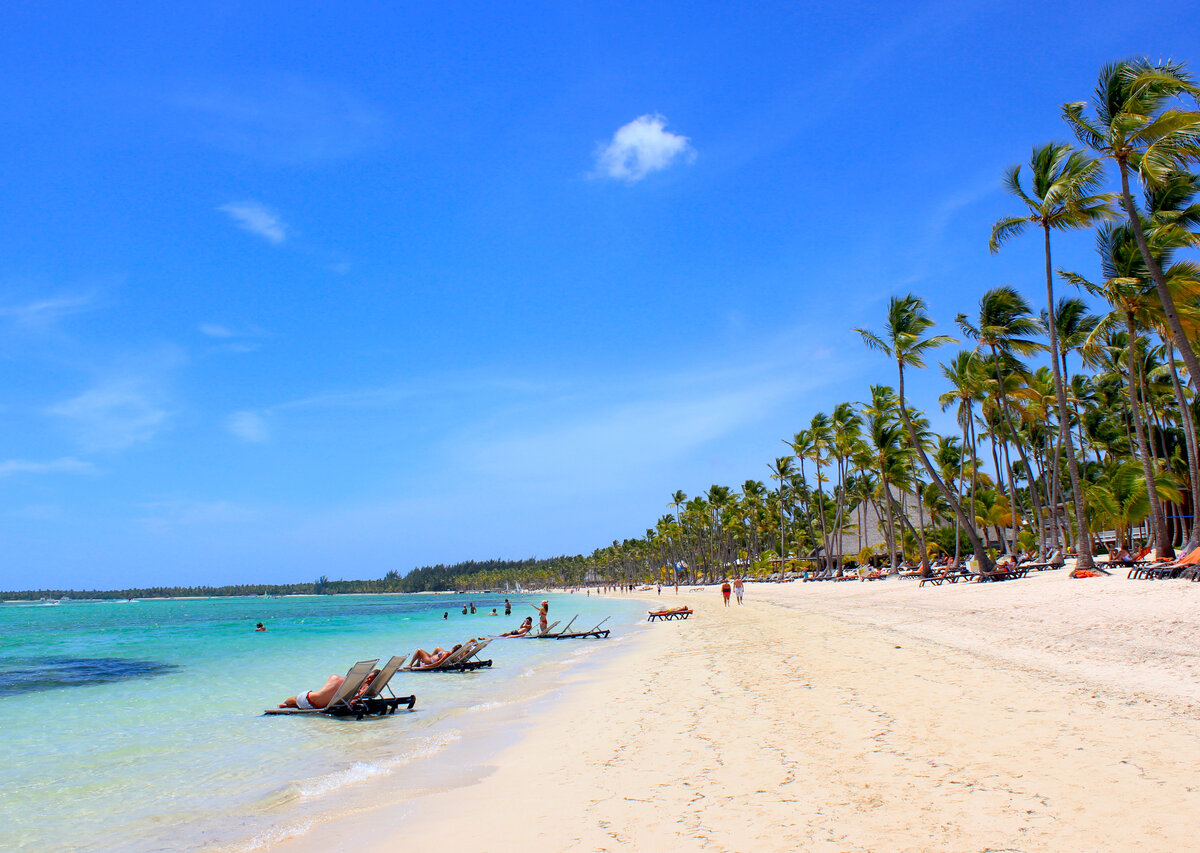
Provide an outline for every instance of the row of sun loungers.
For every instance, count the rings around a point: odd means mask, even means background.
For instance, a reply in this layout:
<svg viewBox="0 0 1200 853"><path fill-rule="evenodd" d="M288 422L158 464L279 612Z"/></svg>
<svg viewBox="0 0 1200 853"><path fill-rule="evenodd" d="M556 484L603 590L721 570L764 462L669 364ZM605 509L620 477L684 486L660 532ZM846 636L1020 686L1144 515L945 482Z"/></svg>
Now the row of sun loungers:
<svg viewBox="0 0 1200 853"><path fill-rule="evenodd" d="M1130 579L1148 579L1155 580L1179 578L1185 577L1194 581L1200 578L1200 549L1196 549L1184 557L1174 561L1140 561L1132 564L1127 576Z"/></svg>
<svg viewBox="0 0 1200 853"><path fill-rule="evenodd" d="M266 709L265 715L292 716L309 716L322 714L337 717L353 717L361 721L364 717L393 715L401 705L410 711L415 707L416 695L398 697L390 690L389 683L398 671L415 673L432 672L466 672L492 667L492 659L484 659L479 655L492 641L491 637L470 640L437 664L427 666L418 664L415 658L405 667L407 656L392 656L374 678L367 683L371 673L375 671L378 659L359 661L349 670L338 690L324 708L304 709L292 707ZM552 630L558 625L557 621L532 638L562 639L607 638L611 630L601 628L608 617L589 630L570 632L575 616L562 631L556 633Z"/></svg>

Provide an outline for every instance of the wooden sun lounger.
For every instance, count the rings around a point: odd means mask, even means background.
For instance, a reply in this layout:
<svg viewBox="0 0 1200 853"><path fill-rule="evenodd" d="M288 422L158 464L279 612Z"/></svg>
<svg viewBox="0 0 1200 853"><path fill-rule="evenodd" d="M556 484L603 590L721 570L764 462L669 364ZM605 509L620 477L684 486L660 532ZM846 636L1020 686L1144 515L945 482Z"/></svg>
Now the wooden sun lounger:
<svg viewBox="0 0 1200 853"><path fill-rule="evenodd" d="M648 622L663 620L667 621L688 619L693 613L693 609L686 607L662 611L651 611L648 615Z"/></svg>
<svg viewBox="0 0 1200 853"><path fill-rule="evenodd" d="M529 638L554 638L556 635L552 633L554 628L559 624L561 620L557 620L547 626L546 630L533 635Z"/></svg>

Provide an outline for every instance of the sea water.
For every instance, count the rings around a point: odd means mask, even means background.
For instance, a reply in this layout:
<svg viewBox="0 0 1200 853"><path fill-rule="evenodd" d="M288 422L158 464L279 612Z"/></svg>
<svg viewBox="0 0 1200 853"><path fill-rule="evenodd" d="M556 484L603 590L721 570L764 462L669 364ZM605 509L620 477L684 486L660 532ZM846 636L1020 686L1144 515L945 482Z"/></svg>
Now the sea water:
<svg viewBox="0 0 1200 853"><path fill-rule="evenodd" d="M514 613L504 618L504 595L388 595L63 602L59 604L0 604L0 757L0 849L167 850L209 846L248 851L296 833L345 807L355 789L404 773L410 793L420 791L419 775L437 765L429 759L487 726L488 714L544 693L567 668L583 666L594 652L611 654L639 621L641 608L632 602L581 593L553 595L509 595ZM610 640L496 640L483 652L495 665L472 673L398 674L390 684L398 695L416 694L418 712L362 721L315 717L262 716L287 696L322 685L330 673L344 674L355 661L430 649L515 628L542 598L550 600L551 621L579 614L572 629L589 628L607 616ZM473 601L478 612L464 616L460 608Z"/></svg>

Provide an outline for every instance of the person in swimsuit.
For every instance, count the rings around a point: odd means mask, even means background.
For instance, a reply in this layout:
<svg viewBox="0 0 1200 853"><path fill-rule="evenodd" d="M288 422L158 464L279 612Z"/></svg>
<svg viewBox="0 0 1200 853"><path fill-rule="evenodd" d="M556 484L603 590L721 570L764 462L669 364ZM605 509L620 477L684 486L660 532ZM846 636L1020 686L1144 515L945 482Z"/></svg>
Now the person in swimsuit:
<svg viewBox="0 0 1200 853"><path fill-rule="evenodd" d="M738 604L740 605L743 603L744 585L743 579L740 576L734 580L732 587Z"/></svg>
<svg viewBox="0 0 1200 853"><path fill-rule="evenodd" d="M505 606L505 611L504 615L507 616L511 615L511 605L509 599L506 598L504 602Z"/></svg>
<svg viewBox="0 0 1200 853"><path fill-rule="evenodd" d="M462 648L462 644L456 644L449 651L440 647L436 647L432 653L419 648L414 652L412 662L409 667L419 669L432 667L441 664L455 652Z"/></svg>
<svg viewBox="0 0 1200 853"><path fill-rule="evenodd" d="M729 605L729 601L731 593L731 584L726 580L722 585L721 590L723 596L724 604L727 608Z"/></svg>
<svg viewBox="0 0 1200 853"><path fill-rule="evenodd" d="M539 629L540 633L545 633L548 628L548 612L549 606L548 601L543 601L540 606L533 605L539 614Z"/></svg>
<svg viewBox="0 0 1200 853"><path fill-rule="evenodd" d="M263 622L258 622L255 629L256 632L265 632L267 629Z"/></svg>
<svg viewBox="0 0 1200 853"><path fill-rule="evenodd" d="M505 632L499 635L501 637L521 637L527 635L532 628L532 617L526 617L519 628L509 632Z"/></svg>
<svg viewBox="0 0 1200 853"><path fill-rule="evenodd" d="M332 674L324 685L317 690L302 692L295 696L289 697L279 704L278 708L287 708L292 707L304 710L318 710L326 707L342 686L345 680L343 676ZM354 698L361 696L379 673L379 670L373 670L364 681Z"/></svg>

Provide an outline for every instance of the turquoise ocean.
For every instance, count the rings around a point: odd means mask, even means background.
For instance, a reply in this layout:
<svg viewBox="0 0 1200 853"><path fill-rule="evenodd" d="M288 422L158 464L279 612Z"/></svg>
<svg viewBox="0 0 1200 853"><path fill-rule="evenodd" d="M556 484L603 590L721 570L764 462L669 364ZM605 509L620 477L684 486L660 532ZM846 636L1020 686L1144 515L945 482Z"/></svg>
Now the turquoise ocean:
<svg viewBox="0 0 1200 853"><path fill-rule="evenodd" d="M644 618L644 608L636 602L580 593L549 595L510 594L513 616L504 618L504 594L335 596L63 602L56 604L0 603L0 712L4 721L0 747L5 772L0 780L0 850L255 850L300 832L317 821L364 806L372 792L402 798L470 780L454 769L481 761L518 735L521 715L539 698L618 652ZM574 628L589 628L607 617L608 640L496 640L484 651L494 667L464 674L398 674L391 683L397 694L418 696L415 713L364 721L262 716L263 710L302 690L319 687L331 673L344 674L354 662L442 646L515 628L542 598L551 600L551 621L579 615ZM464 616L461 607L473 601L478 613ZM260 620L269 630L253 631Z"/></svg>

